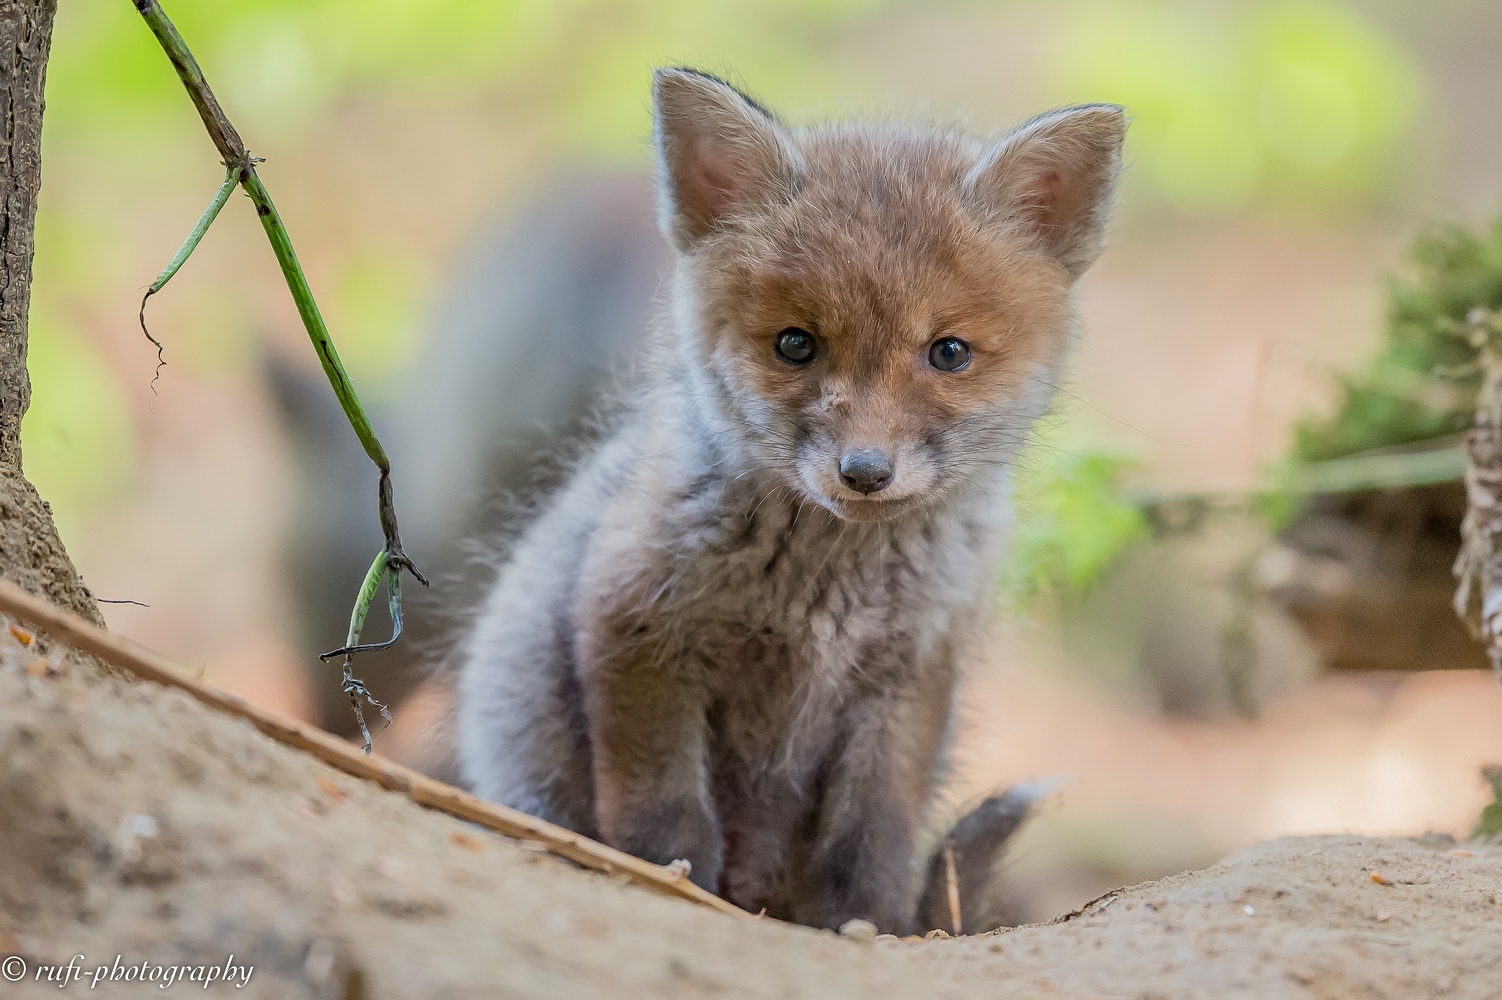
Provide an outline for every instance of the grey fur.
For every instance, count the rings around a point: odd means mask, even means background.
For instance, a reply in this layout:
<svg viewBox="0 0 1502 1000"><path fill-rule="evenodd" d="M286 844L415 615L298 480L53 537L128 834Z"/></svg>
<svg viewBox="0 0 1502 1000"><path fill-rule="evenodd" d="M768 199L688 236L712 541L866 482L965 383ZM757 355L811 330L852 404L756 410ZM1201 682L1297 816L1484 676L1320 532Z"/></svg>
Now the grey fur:
<svg viewBox="0 0 1502 1000"><path fill-rule="evenodd" d="M798 470L828 465L827 449L840 447L842 410L860 411L859 395L831 390L809 412L789 413L747 391L731 354L707 349L699 304L707 285L697 241L719 240L722 222L702 212L686 227L668 211L663 226L679 248L671 332L658 341L637 401L512 548L461 652L457 738L461 772L478 794L579 831L658 863L687 859L695 882L751 910L829 928L859 916L889 931L914 930L925 864L917 855L916 835L943 764L958 662L985 611L1009 513L1009 460L1048 403L1063 349L1035 365L1022 385L982 412L904 446L929 464L931 484L891 517L849 519ZM717 121L738 113L733 90L710 78L659 73L659 110L665 85L707 91ZM737 127L778 130L773 148L797 150L798 138L750 104ZM798 165L817 186L821 160Z"/></svg>
<svg viewBox="0 0 1502 1000"><path fill-rule="evenodd" d="M918 908L920 927L941 929L949 933L985 933L1002 926L1002 899L991 889L999 874L997 870L1008 841L1027 820L1037 803L1057 787L1059 778L1029 780L987 797L962 818L932 851ZM948 892L951 876L957 888L956 899L951 900Z"/></svg>

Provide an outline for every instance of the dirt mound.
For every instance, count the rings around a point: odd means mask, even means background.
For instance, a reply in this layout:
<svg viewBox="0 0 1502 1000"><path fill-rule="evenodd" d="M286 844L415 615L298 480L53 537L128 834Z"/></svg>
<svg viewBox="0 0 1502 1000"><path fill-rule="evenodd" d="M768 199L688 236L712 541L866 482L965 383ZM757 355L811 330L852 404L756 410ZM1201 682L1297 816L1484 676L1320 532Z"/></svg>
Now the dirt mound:
<svg viewBox="0 0 1502 1000"><path fill-rule="evenodd" d="M775 922L727 917L583 872L333 771L176 692L53 666L0 632L0 958L20 956L27 979L0 989L7 996L59 996L37 969L82 955L83 977L62 995L141 996L152 984L108 980L118 954L120 967L253 964L251 980L236 995L252 997L853 997L1462 997L1502 997L1502 848L1458 852L1408 841L1337 837L1284 839L1243 852L1212 868L1120 890L1052 923L958 940L860 942ZM106 978L89 989L100 965Z"/></svg>

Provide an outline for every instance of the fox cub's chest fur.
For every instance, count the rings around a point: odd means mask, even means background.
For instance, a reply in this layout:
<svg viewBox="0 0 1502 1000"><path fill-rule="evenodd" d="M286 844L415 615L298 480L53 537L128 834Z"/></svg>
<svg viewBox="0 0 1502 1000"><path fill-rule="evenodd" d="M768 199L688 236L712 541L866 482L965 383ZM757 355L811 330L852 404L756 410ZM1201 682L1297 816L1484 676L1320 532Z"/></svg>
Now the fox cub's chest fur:
<svg viewBox="0 0 1502 1000"><path fill-rule="evenodd" d="M512 549L463 652L459 722L461 768L478 792L663 863L686 858L695 881L750 909L826 927L860 916L894 932L934 923L914 841L941 767L957 664L980 616L1007 518L1008 463L1045 407L1072 330L1072 284L1098 253L1123 130L1120 108L1096 106L1054 112L990 143L953 132L853 125L794 131L717 79L672 69L655 78L664 230L677 251L672 323L655 346L643 396ZM979 906L999 836L958 851L967 907Z"/></svg>
<svg viewBox="0 0 1502 1000"><path fill-rule="evenodd" d="M706 658L699 675L706 686L742 687L732 664L747 661L747 643L785 662L785 680L800 688L842 690L899 646L920 659L957 630L978 597L994 518L1005 506L977 504L965 516L889 523L850 523L755 480L730 481L706 475L676 488L663 481L635 484L631 494L608 506L584 571L592 586L587 614L622 617L636 625L644 640Z"/></svg>
<svg viewBox="0 0 1502 1000"><path fill-rule="evenodd" d="M849 523L752 477L731 480L646 462L647 473L607 507L583 566L580 614L607 629L603 640L621 649L634 644L660 669L703 691L711 717L711 757L732 757L754 771L780 772L801 784L819 763L835 727L828 722L841 703L864 693L912 682L969 628L990 561L986 550L996 536L991 523L1005 505L980 503L964 516L890 523ZM586 644L578 653L586 661L601 654ZM717 459L701 454L699 469L712 468Z"/></svg>

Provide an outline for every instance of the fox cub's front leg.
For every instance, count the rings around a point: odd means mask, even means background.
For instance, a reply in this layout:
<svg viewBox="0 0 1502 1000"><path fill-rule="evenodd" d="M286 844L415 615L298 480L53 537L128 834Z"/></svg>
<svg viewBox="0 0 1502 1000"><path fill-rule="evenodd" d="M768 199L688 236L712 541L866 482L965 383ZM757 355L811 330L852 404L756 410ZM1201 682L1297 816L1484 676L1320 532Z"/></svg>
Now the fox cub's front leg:
<svg viewBox="0 0 1502 1000"><path fill-rule="evenodd" d="M682 662L655 644L643 643L634 620L607 615L587 625L581 641L580 665L593 758L597 820L605 842L653 863L666 864L681 858L691 862L691 880L709 891L716 891L723 860L722 836L710 789L704 688Z"/></svg>
<svg viewBox="0 0 1502 1000"><path fill-rule="evenodd" d="M797 921L836 929L852 917L870 920L883 932L906 933L913 930L916 899L912 874L915 843L947 724L950 692L950 671L942 668L906 688L868 694L847 707L841 747L831 767L821 808L809 879L796 906Z"/></svg>

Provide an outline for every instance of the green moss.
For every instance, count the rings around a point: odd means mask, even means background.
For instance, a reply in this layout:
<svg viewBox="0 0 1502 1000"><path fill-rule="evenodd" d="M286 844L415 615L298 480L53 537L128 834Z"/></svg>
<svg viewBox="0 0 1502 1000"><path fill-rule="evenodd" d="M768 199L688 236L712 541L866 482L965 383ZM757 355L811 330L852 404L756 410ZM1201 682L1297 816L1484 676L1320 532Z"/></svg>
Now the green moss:
<svg viewBox="0 0 1502 1000"><path fill-rule="evenodd" d="M1420 441L1459 431L1470 425L1479 375L1457 373L1474 360L1474 352L1455 332L1462 327L1465 315L1474 308L1502 309L1502 218L1480 233L1453 226L1433 228L1418 240L1411 251L1411 273L1389 282L1390 310L1382 349L1363 371L1341 381L1338 407L1331 417L1305 420L1295 427L1294 459L1305 462L1321 461L1378 448Z"/></svg>

